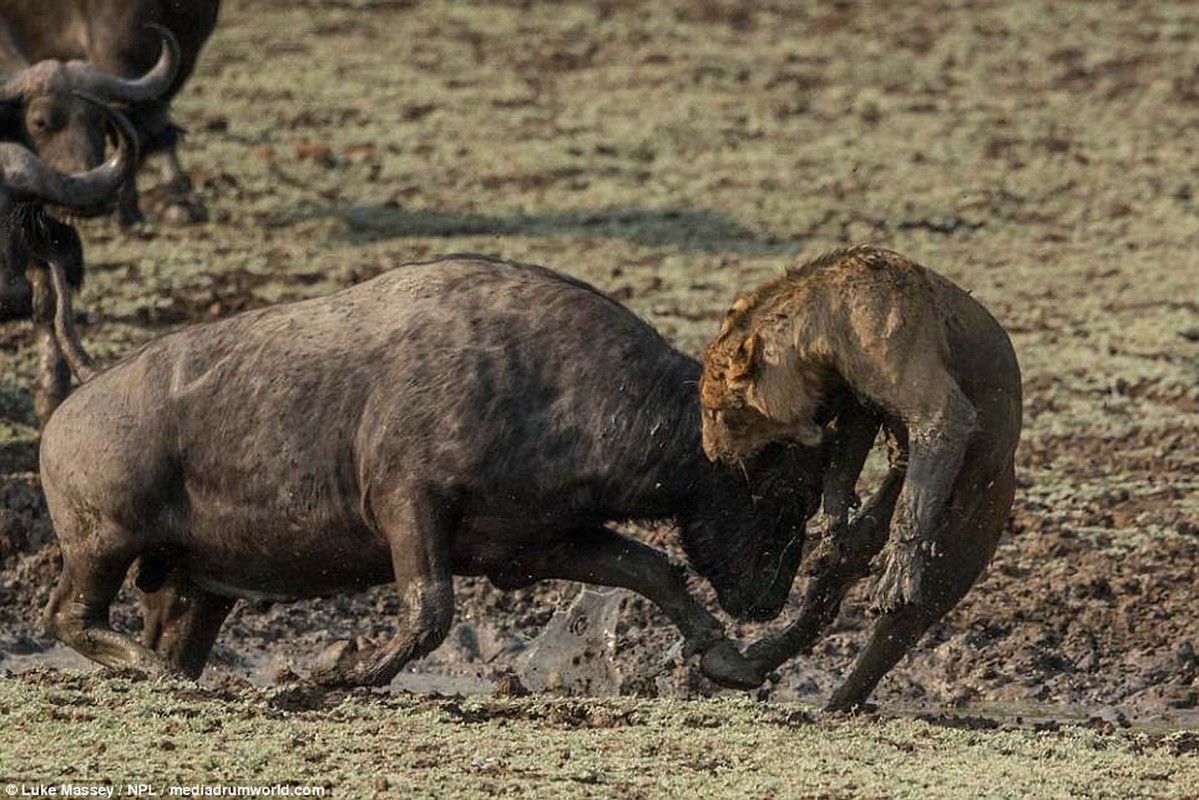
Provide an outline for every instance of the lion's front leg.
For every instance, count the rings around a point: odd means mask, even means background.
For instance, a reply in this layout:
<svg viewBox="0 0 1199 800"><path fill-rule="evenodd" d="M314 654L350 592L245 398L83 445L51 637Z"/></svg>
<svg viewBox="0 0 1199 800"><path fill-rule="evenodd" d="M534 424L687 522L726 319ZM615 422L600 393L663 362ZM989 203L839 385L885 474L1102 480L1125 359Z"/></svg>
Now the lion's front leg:
<svg viewBox="0 0 1199 800"><path fill-rule="evenodd" d="M940 412L927 418L907 421L909 456L905 484L899 500L895 521L883 553L883 569L874 590L874 605L877 610L890 611L907 604L919 604L922 599L922 578L929 559L934 557L936 527L962 465L976 422L976 411L967 398L955 389Z"/></svg>
<svg viewBox="0 0 1199 800"><path fill-rule="evenodd" d="M822 488L823 500L823 518L821 526L825 535L833 535L847 524L850 511L858 507L860 503L856 490L856 485L870 451L873 446L882 422L881 416L850 395L840 402L830 427L827 448L827 461Z"/></svg>

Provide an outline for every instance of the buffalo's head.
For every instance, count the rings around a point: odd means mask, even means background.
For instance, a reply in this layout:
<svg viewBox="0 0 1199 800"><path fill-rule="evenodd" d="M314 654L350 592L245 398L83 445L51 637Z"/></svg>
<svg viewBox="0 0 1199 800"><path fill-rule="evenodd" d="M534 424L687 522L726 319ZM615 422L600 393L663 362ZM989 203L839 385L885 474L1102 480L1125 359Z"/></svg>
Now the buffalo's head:
<svg viewBox="0 0 1199 800"><path fill-rule="evenodd" d="M0 140L21 142L33 150L51 167L62 172L74 173L94 168L105 160L107 119L98 106L80 97L80 92L119 108L155 99L167 91L174 81L181 59L179 45L171 32L160 25L151 25L162 39L162 53L156 65L143 76L133 79L124 79L105 72L89 62L46 60L29 66L10 76L0 87Z"/></svg>
<svg viewBox="0 0 1199 800"><path fill-rule="evenodd" d="M49 205L83 216L105 213L115 201L122 185L130 178L139 159L135 131L124 117L94 98L79 96L77 100L92 107L106 127L111 126L117 142L116 151L109 160L89 170L71 175L57 171L23 145L9 142L0 143L0 318L29 315L30 290L23 274L30 257L44 260L53 257L66 267L69 279L77 285L82 275L82 253L78 235L73 228L47 215L42 206Z"/></svg>
<svg viewBox="0 0 1199 800"><path fill-rule="evenodd" d="M706 485L699 488L695 505L680 521L683 547L692 566L714 586L721 606L731 615L741 619L764 620L776 617L783 608L802 556L806 521L819 509L824 464L822 450L788 443L770 443L737 464L710 464Z"/></svg>

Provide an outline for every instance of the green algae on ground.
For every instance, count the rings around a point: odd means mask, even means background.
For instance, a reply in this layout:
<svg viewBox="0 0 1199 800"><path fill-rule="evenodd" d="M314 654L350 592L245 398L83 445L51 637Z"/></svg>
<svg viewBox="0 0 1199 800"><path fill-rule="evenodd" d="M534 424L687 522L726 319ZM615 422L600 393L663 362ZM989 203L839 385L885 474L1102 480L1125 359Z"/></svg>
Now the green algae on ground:
<svg viewBox="0 0 1199 800"><path fill-rule="evenodd" d="M975 728L910 719L818 718L799 706L725 698L697 701L417 696L361 692L325 694L299 686L265 689L237 686L205 689L191 684L38 672L0 679L0 776L10 782L102 781L117 784L286 784L326 786L335 797L504 795L546 797L1068 797L1192 797L1199 782L1199 738L1192 734L1153 735L1119 730Z"/></svg>

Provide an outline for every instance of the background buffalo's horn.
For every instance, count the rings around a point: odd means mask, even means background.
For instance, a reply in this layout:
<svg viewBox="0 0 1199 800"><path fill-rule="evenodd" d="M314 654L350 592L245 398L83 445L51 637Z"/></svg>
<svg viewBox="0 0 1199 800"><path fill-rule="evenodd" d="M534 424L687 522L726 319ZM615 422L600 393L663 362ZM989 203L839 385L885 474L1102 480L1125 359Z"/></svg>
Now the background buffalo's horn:
<svg viewBox="0 0 1199 800"><path fill-rule="evenodd" d="M24 94L24 88L22 79L25 70L30 66L24 58L10 52L10 62L21 65L10 75L0 76L0 102L6 102L16 100ZM7 48L11 51L15 48Z"/></svg>
<svg viewBox="0 0 1199 800"><path fill-rule="evenodd" d="M14 101L23 96L25 89L24 74L24 70L20 70L11 75L3 76L3 81L0 85L0 102L5 102Z"/></svg>
<svg viewBox="0 0 1199 800"><path fill-rule="evenodd" d="M177 39L169 29L156 23L151 23L146 26L156 31L162 39L163 46L159 60L151 70L139 78L125 79L114 76L87 62L73 61L66 65L75 88L95 95L111 102L142 102L155 99L163 95L174 81L181 63L181 51Z"/></svg>
<svg viewBox="0 0 1199 800"><path fill-rule="evenodd" d="M97 99L81 92L74 92L77 96L94 105L104 114L115 129L118 146L113 156L103 164L85 172L74 175L60 174L23 146L13 143L0 143L0 191L5 191L13 200L43 202L82 212L101 210L111 203L121 185L131 178L138 161L136 133L126 118Z"/></svg>

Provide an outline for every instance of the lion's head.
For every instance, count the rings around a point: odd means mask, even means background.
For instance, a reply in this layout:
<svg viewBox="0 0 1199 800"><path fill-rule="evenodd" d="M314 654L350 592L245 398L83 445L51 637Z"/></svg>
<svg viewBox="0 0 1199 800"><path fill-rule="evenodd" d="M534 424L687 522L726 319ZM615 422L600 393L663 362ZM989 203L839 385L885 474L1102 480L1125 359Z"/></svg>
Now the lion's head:
<svg viewBox="0 0 1199 800"><path fill-rule="evenodd" d="M734 306L721 332L706 349L700 385L704 452L710 459L732 461L746 458L772 441L795 441L811 448L820 444L823 432L814 418L826 391L827 370L802 358L777 329L753 329L744 323L744 301L740 300Z"/></svg>

